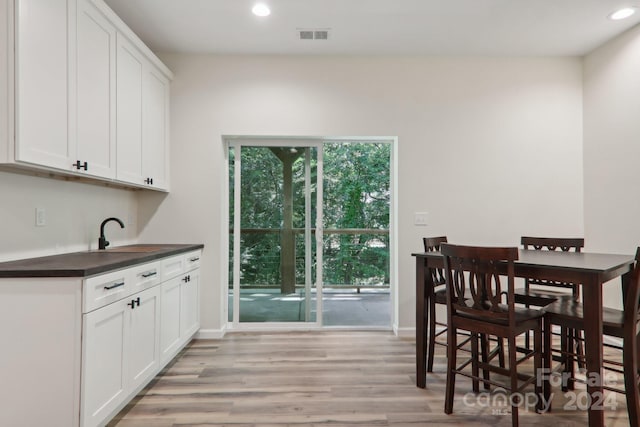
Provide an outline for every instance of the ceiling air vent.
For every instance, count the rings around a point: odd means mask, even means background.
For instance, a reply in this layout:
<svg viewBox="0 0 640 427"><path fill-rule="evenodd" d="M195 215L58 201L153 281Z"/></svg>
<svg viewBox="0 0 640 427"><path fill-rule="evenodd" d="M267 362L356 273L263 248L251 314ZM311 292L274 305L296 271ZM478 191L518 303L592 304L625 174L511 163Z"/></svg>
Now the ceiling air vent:
<svg viewBox="0 0 640 427"><path fill-rule="evenodd" d="M316 30L318 31L314 31L314 39L319 40L327 40L328 38L328 31L326 30Z"/></svg>
<svg viewBox="0 0 640 427"><path fill-rule="evenodd" d="M298 29L299 39L302 40L328 40L329 29Z"/></svg>
<svg viewBox="0 0 640 427"><path fill-rule="evenodd" d="M302 40L313 40L314 38L314 31L310 30L303 30L299 31L299 38Z"/></svg>

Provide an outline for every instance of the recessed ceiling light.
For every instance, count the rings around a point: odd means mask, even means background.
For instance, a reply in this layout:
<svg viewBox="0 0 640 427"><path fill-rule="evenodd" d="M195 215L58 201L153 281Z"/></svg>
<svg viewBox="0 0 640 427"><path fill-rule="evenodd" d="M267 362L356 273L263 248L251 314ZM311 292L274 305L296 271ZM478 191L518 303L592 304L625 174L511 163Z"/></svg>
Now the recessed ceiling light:
<svg viewBox="0 0 640 427"><path fill-rule="evenodd" d="M614 20L621 20L627 18L631 16L636 12L636 8L632 7L627 7L618 10L609 15L609 19Z"/></svg>
<svg viewBox="0 0 640 427"><path fill-rule="evenodd" d="M271 12L268 6L262 3L256 3L252 9L252 11L254 15L262 17L269 16Z"/></svg>

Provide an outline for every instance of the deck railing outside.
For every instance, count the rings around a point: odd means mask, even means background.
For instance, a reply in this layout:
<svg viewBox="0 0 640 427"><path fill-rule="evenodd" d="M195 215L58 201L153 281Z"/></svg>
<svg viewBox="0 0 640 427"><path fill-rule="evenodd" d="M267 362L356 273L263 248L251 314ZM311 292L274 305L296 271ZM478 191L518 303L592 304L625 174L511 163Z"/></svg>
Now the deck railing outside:
<svg viewBox="0 0 640 427"><path fill-rule="evenodd" d="M323 260L324 280L323 287L340 289L389 288L389 229L340 228L342 229L323 229L324 247ZM281 229L267 228L241 228L241 247L244 251L241 255L241 288L279 288L278 267L281 261L280 240ZM304 288L305 267L304 246L304 228L294 228L296 250L294 251L296 270L296 288ZM312 240L312 249L315 253L315 236ZM233 229L230 229L230 236L233 243ZM313 273L315 277L315 265L312 265ZM316 231L314 227L311 232L314 236ZM234 281L230 273L230 284ZM271 272L265 275L260 272ZM316 263L314 255L312 263Z"/></svg>

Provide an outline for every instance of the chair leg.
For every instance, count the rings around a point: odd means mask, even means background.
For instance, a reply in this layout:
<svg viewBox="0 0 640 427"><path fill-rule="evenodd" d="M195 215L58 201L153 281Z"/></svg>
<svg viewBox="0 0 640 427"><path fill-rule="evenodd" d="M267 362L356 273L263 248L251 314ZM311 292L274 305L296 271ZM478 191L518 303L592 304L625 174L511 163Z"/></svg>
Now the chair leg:
<svg viewBox="0 0 640 427"><path fill-rule="evenodd" d="M638 347L635 334L624 338L623 358L624 366L624 373L625 391L629 420L629 425L634 426L640 425L640 390L638 387L638 378L637 374L639 366L638 355L637 356Z"/></svg>
<svg viewBox="0 0 640 427"><path fill-rule="evenodd" d="M479 381L478 379L479 375L479 371L478 354L479 356L478 347L478 334L471 332L471 344L472 376L472 388L475 393L479 393ZM486 361L483 353L483 362ZM484 349L484 342L482 346Z"/></svg>
<svg viewBox="0 0 640 427"><path fill-rule="evenodd" d="M561 326L561 334L560 332L561 342L560 346L561 350L561 354L560 358L561 360L563 380L562 385L562 391L566 393L569 389L568 384L565 383L564 378L568 377L572 377L570 373L570 367L573 363L572 359L567 355L571 351L569 347L568 332L567 328Z"/></svg>
<svg viewBox="0 0 640 427"><path fill-rule="evenodd" d="M545 370L547 376L551 374L552 358L551 344L552 330L552 326L550 321L546 317L544 318L543 335L544 342L543 345L543 366ZM549 402L551 395L551 388L550 384L548 380L543 382L543 388L544 398L545 402Z"/></svg>
<svg viewBox="0 0 640 427"><path fill-rule="evenodd" d="M542 368L543 364L542 360L543 356L542 329L542 322L540 322L539 329L533 331L534 335L534 374L536 376L535 391L538 399L537 412L542 413L544 410L543 401L544 395L544 385L540 381L540 376L542 372Z"/></svg>
<svg viewBox="0 0 640 427"><path fill-rule="evenodd" d="M433 295L430 299L429 316L429 326L428 343L427 368L427 372L433 372L434 356L435 339L436 327L436 306Z"/></svg>
<svg viewBox="0 0 640 427"><path fill-rule="evenodd" d="M584 335L581 330L574 330L574 335L575 351L578 356L577 360L578 368L582 370L586 368L584 357L584 352L583 343Z"/></svg>
<svg viewBox="0 0 640 427"><path fill-rule="evenodd" d="M519 394L515 394L518 388L518 381L516 361L517 357L516 340L514 335L508 337L508 352L509 360L510 382L511 390L510 394L512 416L512 427L518 427L519 423L518 416L518 407L520 403Z"/></svg>
<svg viewBox="0 0 640 427"><path fill-rule="evenodd" d="M447 369L445 393L445 405L444 412L447 414L452 414L455 386L455 374L457 350L457 329L449 327L447 338Z"/></svg>
<svg viewBox="0 0 640 427"><path fill-rule="evenodd" d="M499 365L501 368L505 368L505 360L504 343L504 339L501 337L497 337L497 341L499 349L498 348Z"/></svg>
<svg viewBox="0 0 640 427"><path fill-rule="evenodd" d="M481 352L482 363L489 363L489 359L490 343L489 336L485 334L480 334ZM486 381L483 382L485 390L490 390L491 385L488 381L490 380L490 371L487 369L483 369L483 377Z"/></svg>
<svg viewBox="0 0 640 427"><path fill-rule="evenodd" d="M567 335L566 346L567 344L567 350L569 354L566 359L567 366L566 371L568 374L567 386L568 390L575 390L575 376L576 372L575 370L577 358L573 355L577 352L576 346L576 342L574 338L575 333L575 329L564 329L564 331Z"/></svg>

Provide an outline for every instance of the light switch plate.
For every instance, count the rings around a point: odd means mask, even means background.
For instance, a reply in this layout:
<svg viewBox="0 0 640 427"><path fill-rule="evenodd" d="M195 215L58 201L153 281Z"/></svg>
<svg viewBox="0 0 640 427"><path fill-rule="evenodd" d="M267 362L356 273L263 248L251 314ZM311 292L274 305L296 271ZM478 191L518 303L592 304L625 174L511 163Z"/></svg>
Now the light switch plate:
<svg viewBox="0 0 640 427"><path fill-rule="evenodd" d="M38 208L37 206L35 213L35 224L37 227L41 227L46 226L46 212L44 208Z"/></svg>
<svg viewBox="0 0 640 427"><path fill-rule="evenodd" d="M428 212L415 212L414 215L414 224L417 226L427 226L428 222Z"/></svg>

